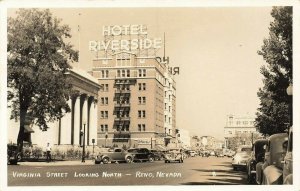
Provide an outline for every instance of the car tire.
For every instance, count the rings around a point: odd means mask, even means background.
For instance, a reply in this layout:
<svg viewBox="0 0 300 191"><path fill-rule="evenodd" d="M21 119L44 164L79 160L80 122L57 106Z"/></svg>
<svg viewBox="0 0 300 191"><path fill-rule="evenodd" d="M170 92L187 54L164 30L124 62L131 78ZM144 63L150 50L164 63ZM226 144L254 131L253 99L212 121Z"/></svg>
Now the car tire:
<svg viewBox="0 0 300 191"><path fill-rule="evenodd" d="M233 166L233 170L236 171L237 171L237 167Z"/></svg>
<svg viewBox="0 0 300 191"><path fill-rule="evenodd" d="M131 156L127 156L125 160L126 160L126 163L132 163L133 159Z"/></svg>
<svg viewBox="0 0 300 191"><path fill-rule="evenodd" d="M108 157L104 157L102 160L103 164L108 164L109 160L109 158Z"/></svg>
<svg viewBox="0 0 300 191"><path fill-rule="evenodd" d="M149 162L154 162L155 159L153 157L149 157Z"/></svg>
<svg viewBox="0 0 300 191"><path fill-rule="evenodd" d="M168 163L170 161L165 160L165 163Z"/></svg>

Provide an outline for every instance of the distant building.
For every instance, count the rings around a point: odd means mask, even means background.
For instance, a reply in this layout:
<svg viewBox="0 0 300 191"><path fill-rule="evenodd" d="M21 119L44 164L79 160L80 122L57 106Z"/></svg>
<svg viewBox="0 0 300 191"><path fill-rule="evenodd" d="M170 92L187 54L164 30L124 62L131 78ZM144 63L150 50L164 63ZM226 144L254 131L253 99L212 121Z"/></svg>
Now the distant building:
<svg viewBox="0 0 300 191"><path fill-rule="evenodd" d="M204 150L208 149L209 150L222 149L222 141L219 140L212 136L201 136L200 139L200 147Z"/></svg>
<svg viewBox="0 0 300 191"><path fill-rule="evenodd" d="M190 132L187 130L179 128L178 131L178 136L177 134L178 140L180 147L187 149L190 149L191 147L191 141Z"/></svg>
<svg viewBox="0 0 300 191"><path fill-rule="evenodd" d="M229 144L229 142L228 142L230 138L239 138L241 139L241 143L239 144L251 144L251 136L253 136L253 133L257 133L256 127L254 126L255 118L256 117L248 116L242 116L232 115L228 115L226 120L226 124L224 128L225 147L227 148ZM249 138L250 136L250 140Z"/></svg>

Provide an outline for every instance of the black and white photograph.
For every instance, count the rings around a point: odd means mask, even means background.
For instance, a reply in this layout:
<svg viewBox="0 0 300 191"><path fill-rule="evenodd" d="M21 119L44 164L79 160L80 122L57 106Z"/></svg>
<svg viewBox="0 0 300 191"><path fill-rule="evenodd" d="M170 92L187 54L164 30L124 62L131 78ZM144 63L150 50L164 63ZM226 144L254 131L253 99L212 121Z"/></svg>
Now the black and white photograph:
<svg viewBox="0 0 300 191"><path fill-rule="evenodd" d="M5 10L5 38L5 64L1 63L6 81L1 90L5 100L3 111L6 129L2 146L7 152L7 165L1 173L7 175L7 182L1 183L3 190L18 190L24 187L53 190L55 185L69 191L71 187L86 189L95 188L128 189L132 186L142 186L146 188L163 189L156 186L179 186L178 189L225 188L239 189L243 186L263 190L272 188L264 185L276 185L285 190L296 190L299 185L292 170L300 165L293 165L293 130L298 133L299 118L297 94L298 68L295 64L295 40L299 23L297 11L299 1L291 1L286 3L250 4L204 4L171 4L161 1L150 4L139 3L126 5L112 1L108 4L89 1L64 1L63 6L56 3L11 6L4 0L1 10Z"/></svg>

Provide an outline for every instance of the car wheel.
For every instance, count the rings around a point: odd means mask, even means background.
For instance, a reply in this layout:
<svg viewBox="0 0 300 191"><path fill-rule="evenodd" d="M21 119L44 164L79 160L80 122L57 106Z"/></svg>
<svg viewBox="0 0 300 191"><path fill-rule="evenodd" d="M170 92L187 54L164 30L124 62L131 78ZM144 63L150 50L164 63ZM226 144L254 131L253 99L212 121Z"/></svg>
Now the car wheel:
<svg viewBox="0 0 300 191"><path fill-rule="evenodd" d="M133 160L131 156L127 156L126 159L127 164L128 163L132 163Z"/></svg>
<svg viewBox="0 0 300 191"><path fill-rule="evenodd" d="M153 157L149 157L149 162L153 162L154 160L154 158Z"/></svg>
<svg viewBox="0 0 300 191"><path fill-rule="evenodd" d="M233 169L235 172L237 169L237 167L234 166Z"/></svg>
<svg viewBox="0 0 300 191"><path fill-rule="evenodd" d="M166 161L165 159L165 163L168 163L167 159Z"/></svg>
<svg viewBox="0 0 300 191"><path fill-rule="evenodd" d="M109 160L109 158L108 157L104 157L102 160L103 164L108 164Z"/></svg>

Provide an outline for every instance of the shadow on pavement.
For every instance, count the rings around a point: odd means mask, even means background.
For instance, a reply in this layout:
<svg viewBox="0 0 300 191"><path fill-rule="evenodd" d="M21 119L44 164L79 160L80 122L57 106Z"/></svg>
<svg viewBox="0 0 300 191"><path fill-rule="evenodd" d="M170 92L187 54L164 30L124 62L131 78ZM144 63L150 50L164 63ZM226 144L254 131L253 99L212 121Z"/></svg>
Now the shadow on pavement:
<svg viewBox="0 0 300 191"><path fill-rule="evenodd" d="M215 169L193 169L193 170L204 173L209 173L209 176L211 176L211 178L209 178L203 181L195 182L191 182L181 183L181 185L242 185L246 184L245 181L245 172L241 171L235 171L231 168L226 170L223 169L221 170ZM215 175L215 176L210 175L210 173L213 173L214 171ZM224 165L225 166L228 167L228 165ZM222 165L220 165L220 166L224 166Z"/></svg>

